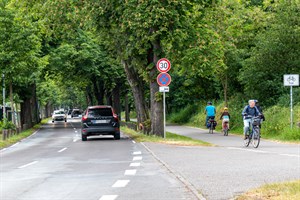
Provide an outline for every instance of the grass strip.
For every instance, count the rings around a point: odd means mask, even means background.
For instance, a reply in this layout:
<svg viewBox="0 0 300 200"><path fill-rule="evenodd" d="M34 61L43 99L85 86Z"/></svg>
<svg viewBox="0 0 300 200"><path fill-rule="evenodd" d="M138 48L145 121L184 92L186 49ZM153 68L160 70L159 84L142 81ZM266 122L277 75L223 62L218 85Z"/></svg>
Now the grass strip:
<svg viewBox="0 0 300 200"><path fill-rule="evenodd" d="M296 181L286 182L282 183L268 184L256 189L251 190L240 196L235 199L237 200L247 200L258 199L277 200L281 200L285 199L292 200L299 200L300 198L300 179Z"/></svg>
<svg viewBox="0 0 300 200"><path fill-rule="evenodd" d="M39 124L37 124L33 127L24 131L23 131L17 135L14 135L5 140L2 139L2 133L0 136L0 149L1 149L5 148L14 144L31 135L40 128L42 124L44 124L48 122L50 118L45 118L47 119L43 119Z"/></svg>
<svg viewBox="0 0 300 200"><path fill-rule="evenodd" d="M123 132L128 135L137 142L148 142L159 143L175 145L184 146L215 146L211 144L210 143L199 140L196 140L189 137L176 134L168 132L166 132L166 137L165 139L155 135L146 135L142 133L135 131L127 127L123 126L121 128L122 132Z"/></svg>

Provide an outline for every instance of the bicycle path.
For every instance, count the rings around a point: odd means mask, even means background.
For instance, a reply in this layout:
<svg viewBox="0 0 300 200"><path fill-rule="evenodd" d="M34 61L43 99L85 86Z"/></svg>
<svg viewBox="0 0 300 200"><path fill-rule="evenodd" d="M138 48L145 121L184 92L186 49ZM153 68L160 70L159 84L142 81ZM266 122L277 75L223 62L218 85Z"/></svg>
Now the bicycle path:
<svg viewBox="0 0 300 200"><path fill-rule="evenodd" d="M233 135L225 136L219 133L209 134L208 130L184 126L172 125L167 125L167 131L212 143L216 145L215 147L208 147L180 146L150 143L144 143L148 148L173 171L180 177L183 177L194 188L208 200L226 200L231 199L242 193L250 189L255 188L268 183L287 181L300 179L300 144L285 144L269 141L262 139L260 146L256 149L251 146L247 147L243 147L243 141L242 136L237 136Z"/></svg>

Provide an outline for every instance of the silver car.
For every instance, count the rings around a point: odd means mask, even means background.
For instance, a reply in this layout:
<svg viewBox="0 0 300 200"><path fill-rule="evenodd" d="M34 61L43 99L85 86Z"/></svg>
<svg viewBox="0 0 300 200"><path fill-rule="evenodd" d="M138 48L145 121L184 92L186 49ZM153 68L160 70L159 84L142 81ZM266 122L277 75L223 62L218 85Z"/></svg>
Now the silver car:
<svg viewBox="0 0 300 200"><path fill-rule="evenodd" d="M67 116L63 110L56 110L53 112L52 119L52 123L54 123L54 121L63 121L67 122Z"/></svg>

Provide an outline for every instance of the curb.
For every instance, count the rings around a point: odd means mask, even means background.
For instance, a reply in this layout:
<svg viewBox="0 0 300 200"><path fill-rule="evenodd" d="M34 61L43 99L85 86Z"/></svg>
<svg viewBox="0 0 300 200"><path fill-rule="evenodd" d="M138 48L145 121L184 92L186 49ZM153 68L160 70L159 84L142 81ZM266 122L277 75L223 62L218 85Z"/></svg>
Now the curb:
<svg viewBox="0 0 300 200"><path fill-rule="evenodd" d="M206 198L198 192L194 185L193 185L189 182L181 175L177 172L172 169L171 168L168 164L163 161L157 156L156 155L147 145L142 142L141 143L148 152L159 162L172 174L181 182L185 185L187 189L191 191L198 200L206 200Z"/></svg>

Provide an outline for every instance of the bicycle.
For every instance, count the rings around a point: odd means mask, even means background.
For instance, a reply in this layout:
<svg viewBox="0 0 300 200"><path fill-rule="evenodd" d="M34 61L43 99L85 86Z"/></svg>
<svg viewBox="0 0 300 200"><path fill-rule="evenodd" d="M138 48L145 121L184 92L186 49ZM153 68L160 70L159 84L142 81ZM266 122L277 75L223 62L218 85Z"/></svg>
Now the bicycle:
<svg viewBox="0 0 300 200"><path fill-rule="evenodd" d="M260 122L261 120L259 116L256 117L248 116L248 118L251 117L251 122L249 122L249 126L248 136L244 139L244 144L247 148L251 142L253 146L255 148L257 148L259 146L260 140L260 126L259 128ZM252 126L250 126L251 125L252 123Z"/></svg>
<svg viewBox="0 0 300 200"><path fill-rule="evenodd" d="M213 119L215 118L209 118L208 123L209 133L212 134L213 134L213 132L217 124L215 120Z"/></svg>
<svg viewBox="0 0 300 200"><path fill-rule="evenodd" d="M228 135L229 127L228 129L229 125L228 127L229 122L228 121L224 121L223 126L223 130L224 136L228 136Z"/></svg>

